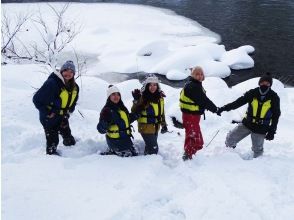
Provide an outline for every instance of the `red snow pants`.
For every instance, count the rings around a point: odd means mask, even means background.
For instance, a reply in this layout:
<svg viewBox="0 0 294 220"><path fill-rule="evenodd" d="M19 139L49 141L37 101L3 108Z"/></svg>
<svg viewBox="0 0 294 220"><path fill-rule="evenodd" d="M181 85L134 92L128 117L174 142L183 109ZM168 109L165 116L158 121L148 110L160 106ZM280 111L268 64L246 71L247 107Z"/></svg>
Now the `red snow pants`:
<svg viewBox="0 0 294 220"><path fill-rule="evenodd" d="M203 139L199 124L200 122L201 115L197 115L193 114L183 113L182 116L183 122L183 126L185 129L185 138L184 149L186 153L189 157L191 159L194 154L199 150L203 148Z"/></svg>

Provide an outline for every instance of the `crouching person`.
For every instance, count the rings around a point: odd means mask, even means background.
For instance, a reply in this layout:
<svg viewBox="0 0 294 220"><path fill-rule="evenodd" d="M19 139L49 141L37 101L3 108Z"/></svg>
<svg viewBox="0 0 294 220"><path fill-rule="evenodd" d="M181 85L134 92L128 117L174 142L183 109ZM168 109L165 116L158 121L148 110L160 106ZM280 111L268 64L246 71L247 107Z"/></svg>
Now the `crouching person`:
<svg viewBox="0 0 294 220"><path fill-rule="evenodd" d="M139 117L136 113L129 113L128 109L125 106L121 99L121 95L119 89L115 86L110 85L107 91L107 101L100 114L100 118L97 127L98 132L102 134L106 134L106 138L108 149L106 152L101 153L101 155L108 155L112 154L117 155L123 157L136 156L138 155L136 151L133 146L133 143L131 139L132 135L131 125L129 125Z"/></svg>
<svg viewBox="0 0 294 220"><path fill-rule="evenodd" d="M59 132L63 138L63 144L66 146L75 145L76 141L72 135L68 120L69 114L73 112L75 108L76 103L78 99L79 88L75 81L74 77L75 73L75 67L72 61L68 61L62 65L60 72L52 73L45 82L42 86L36 93L33 98L33 102L39 111L39 115L40 121L44 129L46 138L46 153L50 155L53 154L57 154L56 150L59 143Z"/></svg>

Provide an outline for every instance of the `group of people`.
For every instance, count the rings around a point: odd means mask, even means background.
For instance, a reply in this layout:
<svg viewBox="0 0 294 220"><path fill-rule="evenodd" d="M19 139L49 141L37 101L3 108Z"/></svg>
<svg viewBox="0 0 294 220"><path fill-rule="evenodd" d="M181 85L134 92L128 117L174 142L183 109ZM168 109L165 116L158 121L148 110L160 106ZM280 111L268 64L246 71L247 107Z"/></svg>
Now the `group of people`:
<svg viewBox="0 0 294 220"><path fill-rule="evenodd" d="M180 94L180 108L182 112L183 126L185 129L185 138L183 160L192 159L193 155L199 150L203 148L203 139L200 127L200 120L205 111L208 110L220 116L223 111L230 111L248 103L248 107L246 115L238 126L228 133L225 143L227 147L235 148L238 142L250 134L252 141L252 149L255 158L262 155L264 139L273 140L277 127L280 111L279 96L271 89L272 83L272 79L269 74L260 78L258 87L247 92L241 97L235 101L222 107L217 107L206 95L202 82L205 78L204 73L201 67L196 67L191 70L191 75ZM107 151L100 153L103 155L115 155L123 157L137 156L139 152L133 147L132 134L133 129L131 124L136 120L138 123L138 130L142 137L145 143L144 155L157 154L159 149L157 140L159 132L164 133L168 132L167 125L165 118L165 110L164 103L165 93L161 90L158 78L154 75L150 73L146 78L141 89L136 89L132 91L133 101L133 105L130 112L123 102L119 89L114 85L110 85L107 90L107 98L106 103L102 109L97 127L98 133L105 134L108 147ZM75 81L75 64L71 61L67 61L62 66L59 72L52 73L33 97L33 101L36 107L39 111L40 121L44 129L46 138L46 154L57 154L57 148L59 141L59 133L63 138L63 145L68 146L75 145L76 141L72 135L68 120L71 113L75 110L75 106L78 100L79 88Z"/></svg>

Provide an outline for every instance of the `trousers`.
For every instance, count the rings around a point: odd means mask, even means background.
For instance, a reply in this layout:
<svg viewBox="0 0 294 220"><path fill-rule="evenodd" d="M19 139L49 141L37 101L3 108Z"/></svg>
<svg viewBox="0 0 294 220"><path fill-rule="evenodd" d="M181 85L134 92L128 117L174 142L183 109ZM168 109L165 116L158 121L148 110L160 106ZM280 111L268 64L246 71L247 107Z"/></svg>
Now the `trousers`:
<svg viewBox="0 0 294 220"><path fill-rule="evenodd" d="M193 158L191 157L199 150L203 148L203 139L200 127L200 123L201 115L183 113L182 117L183 121L183 126L185 129L185 139L184 148L185 152L189 158Z"/></svg>

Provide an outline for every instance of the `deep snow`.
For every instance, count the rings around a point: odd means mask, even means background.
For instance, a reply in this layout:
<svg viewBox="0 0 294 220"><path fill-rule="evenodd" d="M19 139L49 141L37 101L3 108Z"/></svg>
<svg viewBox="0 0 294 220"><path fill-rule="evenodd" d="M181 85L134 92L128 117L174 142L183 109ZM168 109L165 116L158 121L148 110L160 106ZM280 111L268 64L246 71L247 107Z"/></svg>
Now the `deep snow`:
<svg viewBox="0 0 294 220"><path fill-rule="evenodd" d="M198 153L192 161L182 162L181 157L183 151L184 131L173 127L168 119L170 133L159 135L159 155L124 158L113 156L101 156L97 153L106 149L104 137L96 131L99 113L106 99L106 88L108 84L103 80L90 76L84 76L79 105L69 120L74 135L78 140L75 147L58 146L62 157L45 155L45 139L42 128L38 120L38 113L31 101L35 88L39 88L48 76L41 73L43 67L36 65L8 65L2 67L2 215L2 219L152 219L291 219L294 215L294 177L293 173L294 163L293 142L291 138L293 126L293 89L283 87L279 81L274 80L273 89L280 93L282 114L278 128L278 132L274 141L265 143L265 154L261 158L250 160L242 160L250 151L250 138L244 139L234 151L224 148L225 134L234 126L230 124L230 119L239 119L245 108L223 114L222 118L207 112L207 119L201 123L206 145L219 128L219 133L211 144ZM219 106L241 95L244 91L257 85L258 79L253 79L229 89L220 78L208 77L203 83L208 95ZM179 115L178 100L180 90L161 85L166 94L166 116ZM131 90L141 86L137 79L118 83L125 105L130 108L132 100ZM139 134L134 132L135 145L142 153L144 144ZM78 110L83 114L83 119Z"/></svg>

